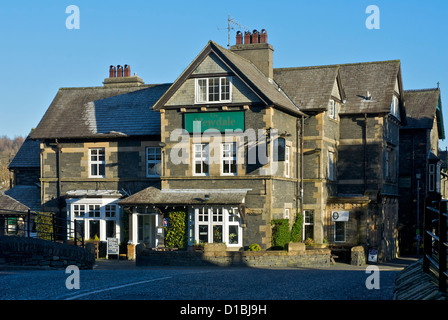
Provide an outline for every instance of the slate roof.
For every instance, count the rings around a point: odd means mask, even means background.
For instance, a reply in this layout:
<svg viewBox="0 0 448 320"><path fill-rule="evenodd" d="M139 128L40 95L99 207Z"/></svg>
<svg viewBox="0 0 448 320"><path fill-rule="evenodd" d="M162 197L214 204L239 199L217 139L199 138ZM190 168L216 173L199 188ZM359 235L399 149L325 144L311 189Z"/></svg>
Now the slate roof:
<svg viewBox="0 0 448 320"><path fill-rule="evenodd" d="M402 129L432 129L434 123L434 119L436 115L436 111L439 101L440 94L440 90L436 88L432 89L412 90L405 90L405 98L407 118L407 126Z"/></svg>
<svg viewBox="0 0 448 320"><path fill-rule="evenodd" d="M246 193L251 189L166 189L162 190L156 187L149 187L128 197L118 202L119 205L156 205L160 204L165 205L192 205L196 204L200 205L209 204L234 204L234 205L242 203ZM205 195L209 195L209 200L205 202Z"/></svg>
<svg viewBox="0 0 448 320"><path fill-rule="evenodd" d="M8 167L11 168L40 168L40 142L37 140L32 140L28 137L27 137L11 162Z"/></svg>
<svg viewBox="0 0 448 320"><path fill-rule="evenodd" d="M16 186L4 192L4 194L10 197L28 208L32 211L39 212L41 211L41 194L39 186L32 186L19 185L21 186Z"/></svg>
<svg viewBox="0 0 448 320"><path fill-rule="evenodd" d="M38 125L29 136L33 139L76 138L96 138L141 135L160 135L160 114L150 109L153 105L168 88L171 84L162 84L131 87L97 87L75 88L61 88Z"/></svg>
<svg viewBox="0 0 448 320"><path fill-rule="evenodd" d="M11 197L10 196L3 193L0 193L0 214L20 214L20 212L26 213L30 208L28 207L16 200Z"/></svg>
<svg viewBox="0 0 448 320"><path fill-rule="evenodd" d="M333 87L338 76L340 67L336 64L331 66L302 67L294 68L280 68L274 69L274 79L279 85L302 111L323 110L327 110Z"/></svg>
<svg viewBox="0 0 448 320"><path fill-rule="evenodd" d="M346 102L339 112L342 114L373 113L386 113L390 111L395 85L397 77L401 77L401 69L399 60L390 60L388 61L371 62L365 63L342 64L340 69L342 81L343 82L346 96ZM367 90L371 94L372 100L365 100Z"/></svg>
<svg viewBox="0 0 448 320"><path fill-rule="evenodd" d="M205 57L213 51L225 64L229 66L231 70L245 82L267 105L272 105L277 108L297 114L304 115L289 97L281 89L273 80L267 77L250 61L231 51L224 48L210 40L207 45L189 66L173 84L166 93L154 106L155 111L163 107L165 102L175 93L178 88L190 75Z"/></svg>

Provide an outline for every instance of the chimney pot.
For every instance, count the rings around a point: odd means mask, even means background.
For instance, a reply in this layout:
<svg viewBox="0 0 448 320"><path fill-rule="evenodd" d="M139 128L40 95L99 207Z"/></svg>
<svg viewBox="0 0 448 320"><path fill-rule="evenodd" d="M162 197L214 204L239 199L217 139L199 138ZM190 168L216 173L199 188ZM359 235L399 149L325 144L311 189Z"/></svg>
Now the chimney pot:
<svg viewBox="0 0 448 320"><path fill-rule="evenodd" d="M262 29L260 33L260 43L267 43L267 31L264 29Z"/></svg>
<svg viewBox="0 0 448 320"><path fill-rule="evenodd" d="M259 43L259 34L257 30L253 30L252 35L252 39L251 43Z"/></svg>
<svg viewBox="0 0 448 320"><path fill-rule="evenodd" d="M112 78L116 77L116 71L115 66L111 65L109 71L109 77Z"/></svg>
<svg viewBox="0 0 448 320"><path fill-rule="evenodd" d="M117 68L117 77L123 77L123 67L120 65L118 65Z"/></svg>
<svg viewBox="0 0 448 320"><path fill-rule="evenodd" d="M131 74L130 67L129 65L125 65L124 68L124 77L129 77Z"/></svg>
<svg viewBox="0 0 448 320"><path fill-rule="evenodd" d="M241 31L237 31L236 36L236 44L238 45L243 43L243 37Z"/></svg>
<svg viewBox="0 0 448 320"><path fill-rule="evenodd" d="M245 31L244 38L244 44L250 44L251 42L251 33L249 31Z"/></svg>

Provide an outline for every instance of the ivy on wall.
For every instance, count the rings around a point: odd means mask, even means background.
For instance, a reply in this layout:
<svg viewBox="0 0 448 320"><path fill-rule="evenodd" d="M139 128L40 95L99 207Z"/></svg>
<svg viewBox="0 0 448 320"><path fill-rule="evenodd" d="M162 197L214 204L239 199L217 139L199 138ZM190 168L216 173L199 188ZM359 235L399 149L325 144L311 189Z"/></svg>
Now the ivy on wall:
<svg viewBox="0 0 448 320"><path fill-rule="evenodd" d="M168 213L168 225L165 229L165 246L173 248L185 249L188 245L187 236L187 215L185 211L172 211Z"/></svg>

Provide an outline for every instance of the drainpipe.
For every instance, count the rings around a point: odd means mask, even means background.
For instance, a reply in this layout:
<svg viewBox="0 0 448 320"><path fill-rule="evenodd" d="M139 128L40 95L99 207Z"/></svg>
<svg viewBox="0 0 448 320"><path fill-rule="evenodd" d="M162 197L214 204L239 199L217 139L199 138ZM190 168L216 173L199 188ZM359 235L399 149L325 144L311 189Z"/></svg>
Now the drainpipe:
<svg viewBox="0 0 448 320"><path fill-rule="evenodd" d="M300 152L297 152L297 159L296 163L300 163L300 169L298 165L296 167L297 186L296 195L296 206L300 211L301 214L303 214L303 175L304 171L303 158L304 134L304 116L302 116L301 119L297 119L296 124L297 140L296 142L298 150L300 144ZM300 200L300 205L298 204Z"/></svg>
<svg viewBox="0 0 448 320"><path fill-rule="evenodd" d="M61 155L62 153L61 146L58 141L58 139L55 139L55 141L57 152L57 194L58 208L58 212L59 218L62 218L62 206L63 208L61 195L62 193L62 179L61 175L62 171L61 166ZM56 223L56 228L59 228L60 224L61 223ZM63 240L66 241L66 237L64 237Z"/></svg>
<svg viewBox="0 0 448 320"><path fill-rule="evenodd" d="M363 172L364 188L364 194L365 194L367 187L367 176L366 172L367 168L367 115L365 112L364 117L364 126L363 130L364 130L363 136L364 158Z"/></svg>

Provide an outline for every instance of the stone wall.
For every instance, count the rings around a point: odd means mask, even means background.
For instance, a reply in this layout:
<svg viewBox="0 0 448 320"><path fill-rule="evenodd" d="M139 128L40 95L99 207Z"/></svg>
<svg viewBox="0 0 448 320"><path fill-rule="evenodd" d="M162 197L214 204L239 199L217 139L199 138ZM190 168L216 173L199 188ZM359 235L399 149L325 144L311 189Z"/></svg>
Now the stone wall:
<svg viewBox="0 0 448 320"><path fill-rule="evenodd" d="M156 251L149 249L137 250L136 265L139 266L236 266L261 267L329 267L331 254L329 249L318 249L274 251L267 250L259 251L226 251L225 245L217 244L209 244L209 246L202 251L186 250L188 251Z"/></svg>
<svg viewBox="0 0 448 320"><path fill-rule="evenodd" d="M36 267L64 268L70 265L75 265L82 269L92 269L95 261L93 254L83 248L71 245L38 239L13 236L0 236L0 264Z"/></svg>

